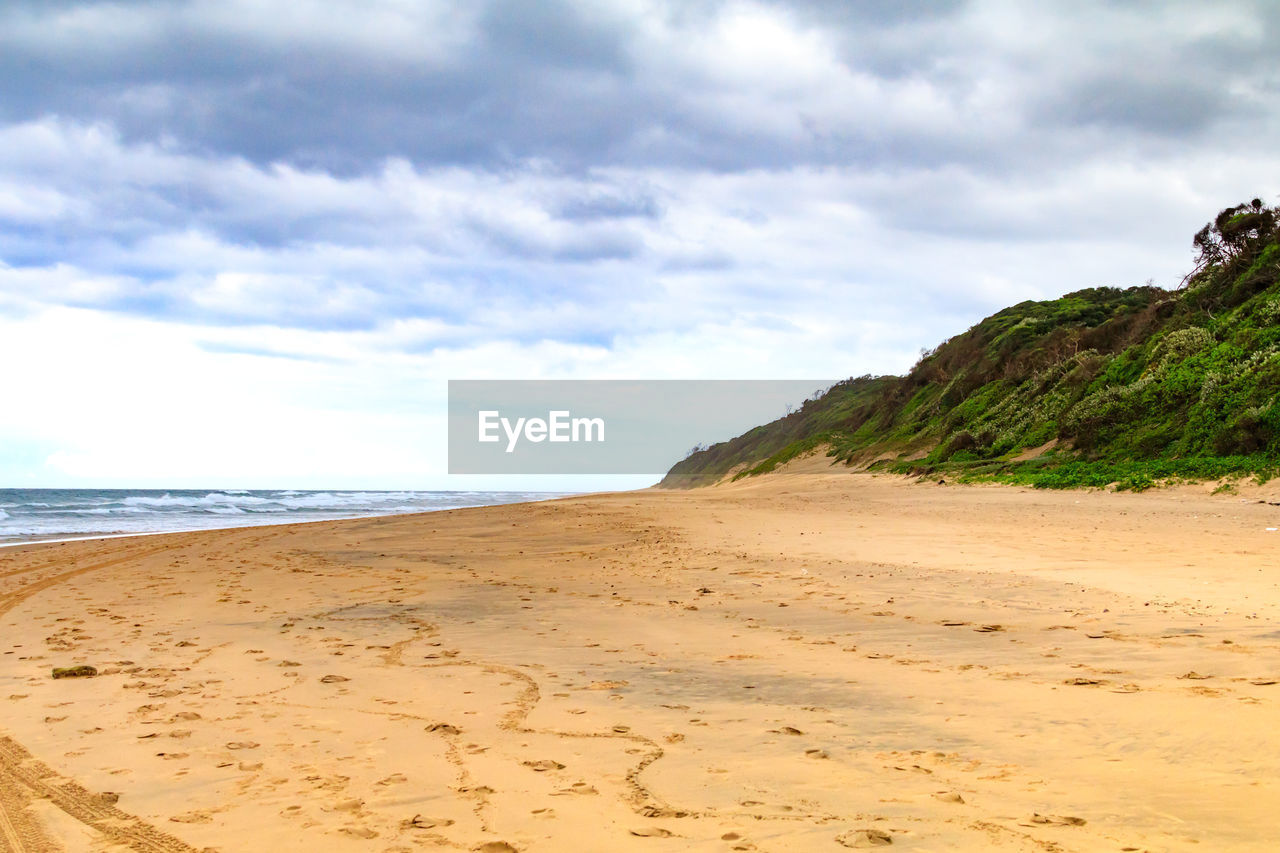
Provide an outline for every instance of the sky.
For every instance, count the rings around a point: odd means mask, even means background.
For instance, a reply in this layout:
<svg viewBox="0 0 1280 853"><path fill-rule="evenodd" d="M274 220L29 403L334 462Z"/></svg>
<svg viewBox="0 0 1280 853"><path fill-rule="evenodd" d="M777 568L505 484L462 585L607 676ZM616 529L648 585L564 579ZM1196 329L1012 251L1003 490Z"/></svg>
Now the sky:
<svg viewBox="0 0 1280 853"><path fill-rule="evenodd" d="M1221 208L1256 197L1280 199L1280 5L1273 2L930 2L437 0L5 0L0 18L0 487L526 488L638 486L624 478L559 483L446 476L445 399L447 379L777 379L901 373L929 348L1005 306L1092 286L1177 285L1192 264L1191 235Z"/></svg>

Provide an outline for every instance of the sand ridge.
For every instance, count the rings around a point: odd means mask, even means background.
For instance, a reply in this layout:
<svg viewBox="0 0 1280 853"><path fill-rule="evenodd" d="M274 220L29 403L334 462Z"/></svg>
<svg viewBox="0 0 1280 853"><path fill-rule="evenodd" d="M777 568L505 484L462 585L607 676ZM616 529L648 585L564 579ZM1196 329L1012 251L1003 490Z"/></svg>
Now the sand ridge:
<svg viewBox="0 0 1280 853"><path fill-rule="evenodd" d="M1273 559L1277 509L1254 498L1189 491L1135 495L938 486L864 475L771 476L711 490L630 493L392 518L30 546L0 554L0 736L0 837L11 850L832 850L884 846L915 850L1267 850L1280 797L1278 742L1280 571ZM52 680L53 666L95 665L96 678Z"/></svg>

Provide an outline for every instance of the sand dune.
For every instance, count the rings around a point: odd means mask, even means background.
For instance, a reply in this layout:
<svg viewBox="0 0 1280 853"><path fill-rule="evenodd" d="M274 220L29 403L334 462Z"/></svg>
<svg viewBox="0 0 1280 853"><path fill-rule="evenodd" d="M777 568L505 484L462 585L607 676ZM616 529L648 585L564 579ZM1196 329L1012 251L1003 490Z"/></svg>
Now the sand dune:
<svg viewBox="0 0 1280 853"><path fill-rule="evenodd" d="M148 851L687 850L1266 850L1280 834L1280 560L1280 510L1269 493L1209 496L1205 487L1136 495L943 486L861 475L809 474L684 493L645 492L391 518L32 546L0 552L0 846L14 851ZM95 666L96 677L51 678L53 667Z"/></svg>

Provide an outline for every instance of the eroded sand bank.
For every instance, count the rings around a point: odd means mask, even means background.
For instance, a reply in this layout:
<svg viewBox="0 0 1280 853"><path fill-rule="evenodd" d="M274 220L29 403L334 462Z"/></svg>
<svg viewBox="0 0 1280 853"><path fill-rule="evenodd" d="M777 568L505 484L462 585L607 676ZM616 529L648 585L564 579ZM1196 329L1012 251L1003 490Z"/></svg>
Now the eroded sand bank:
<svg viewBox="0 0 1280 853"><path fill-rule="evenodd" d="M0 552L0 844L14 850L402 851L419 849L817 851L883 844L906 850L1268 850L1280 833L1280 532L1280 507L1203 488L1137 495L946 487L843 474L771 477L727 488L681 493L646 492L393 518L21 547ZM98 677L52 680L52 667L96 665Z"/></svg>

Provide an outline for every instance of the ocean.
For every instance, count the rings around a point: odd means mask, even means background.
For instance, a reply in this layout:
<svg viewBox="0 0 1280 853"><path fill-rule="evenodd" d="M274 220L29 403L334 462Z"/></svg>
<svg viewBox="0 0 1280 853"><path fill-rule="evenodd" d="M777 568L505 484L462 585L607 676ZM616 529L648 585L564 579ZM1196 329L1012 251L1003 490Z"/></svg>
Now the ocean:
<svg viewBox="0 0 1280 853"><path fill-rule="evenodd" d="M196 530L410 513L540 500L566 495L558 492L459 491L158 490L80 489L0 489L0 545L23 541Z"/></svg>

